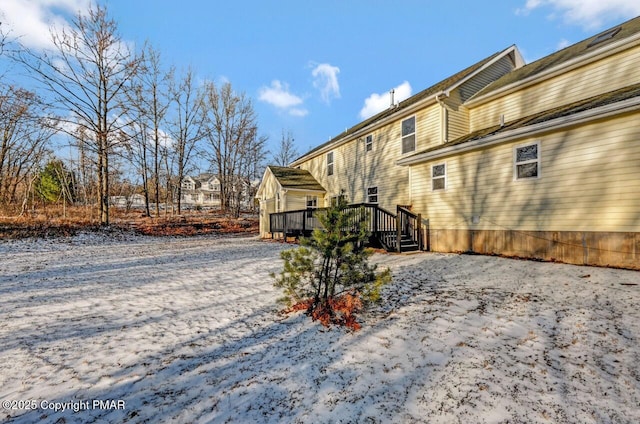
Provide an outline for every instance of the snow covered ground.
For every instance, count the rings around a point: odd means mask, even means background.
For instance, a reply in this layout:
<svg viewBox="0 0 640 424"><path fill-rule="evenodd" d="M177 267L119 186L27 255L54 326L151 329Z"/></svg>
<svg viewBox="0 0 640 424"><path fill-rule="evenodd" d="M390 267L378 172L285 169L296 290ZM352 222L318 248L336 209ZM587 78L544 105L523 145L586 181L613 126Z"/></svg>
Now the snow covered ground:
<svg viewBox="0 0 640 424"><path fill-rule="evenodd" d="M360 316L363 328L356 333L337 328L325 329L302 315L278 316L277 296L268 273L280 269L279 251L290 246L253 239L223 238L157 239L141 237L80 235L69 239L0 241L0 399L3 403L0 419L12 423L167 422L434 423L640 423L640 276L639 272L504 259L493 257L436 254L376 255L374 260L393 269L394 281L385 291L386 304Z"/></svg>

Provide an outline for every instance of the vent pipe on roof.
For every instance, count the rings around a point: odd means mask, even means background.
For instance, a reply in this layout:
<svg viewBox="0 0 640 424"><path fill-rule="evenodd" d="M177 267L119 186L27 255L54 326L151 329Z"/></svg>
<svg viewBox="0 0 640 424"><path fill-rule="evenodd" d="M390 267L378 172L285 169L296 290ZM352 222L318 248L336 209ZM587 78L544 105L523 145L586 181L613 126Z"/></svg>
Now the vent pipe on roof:
<svg viewBox="0 0 640 424"><path fill-rule="evenodd" d="M393 108L395 103L394 98L395 89L391 89L389 93L390 93L390 108Z"/></svg>
<svg viewBox="0 0 640 424"><path fill-rule="evenodd" d="M504 114L501 114L500 117L499 123L500 127L504 127L505 123L504 116Z"/></svg>

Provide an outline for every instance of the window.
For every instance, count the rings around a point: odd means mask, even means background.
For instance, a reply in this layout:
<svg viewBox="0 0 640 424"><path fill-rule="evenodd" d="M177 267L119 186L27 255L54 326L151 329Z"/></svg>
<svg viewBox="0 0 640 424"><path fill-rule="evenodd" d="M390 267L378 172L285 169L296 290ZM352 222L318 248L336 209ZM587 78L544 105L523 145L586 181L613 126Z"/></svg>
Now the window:
<svg viewBox="0 0 640 424"><path fill-rule="evenodd" d="M367 203L378 203L378 188L376 187L369 187L367 190Z"/></svg>
<svg viewBox="0 0 640 424"><path fill-rule="evenodd" d="M416 146L415 141L415 117L411 117L402 121L401 127L402 135L402 154L414 151Z"/></svg>
<svg viewBox="0 0 640 424"><path fill-rule="evenodd" d="M309 208L317 208L318 206L318 196L306 196L306 207Z"/></svg>
<svg viewBox="0 0 640 424"><path fill-rule="evenodd" d="M436 165L433 165L431 169L432 179L432 191L440 190L444 190L446 187L446 164L440 164Z"/></svg>
<svg viewBox="0 0 640 424"><path fill-rule="evenodd" d="M540 160L539 147L539 143L536 143L514 148L514 179L519 180L524 179L539 178L540 174L539 164Z"/></svg>
<svg viewBox="0 0 640 424"><path fill-rule="evenodd" d="M333 152L329 152L326 157L327 159L327 175L329 176L333 175L334 171L334 159Z"/></svg>
<svg viewBox="0 0 640 424"><path fill-rule="evenodd" d="M372 150L373 146L373 137L372 135L368 135L365 139L365 151L367 152Z"/></svg>

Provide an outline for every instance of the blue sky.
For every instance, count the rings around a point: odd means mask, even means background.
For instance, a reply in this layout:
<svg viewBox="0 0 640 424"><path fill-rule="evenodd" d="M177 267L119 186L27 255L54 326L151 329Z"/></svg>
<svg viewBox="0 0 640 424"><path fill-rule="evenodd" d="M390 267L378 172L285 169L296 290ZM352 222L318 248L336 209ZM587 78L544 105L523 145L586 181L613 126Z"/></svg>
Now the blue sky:
<svg viewBox="0 0 640 424"><path fill-rule="evenodd" d="M389 104L388 91L395 87L397 100L418 92L494 53L516 43L527 63L640 14L640 0L498 0L492 1L432 0L323 0L237 1L195 0L103 0L111 16L118 22L121 38L139 46L147 40L160 52L165 63L180 68L192 66L201 80L229 81L237 91L243 92L253 99L261 133L270 137L270 147L277 145L283 130L292 132L300 154L328 140ZM88 9L88 0L1 0L0 21L26 44L36 48L46 46L51 23L60 27L74 12Z"/></svg>

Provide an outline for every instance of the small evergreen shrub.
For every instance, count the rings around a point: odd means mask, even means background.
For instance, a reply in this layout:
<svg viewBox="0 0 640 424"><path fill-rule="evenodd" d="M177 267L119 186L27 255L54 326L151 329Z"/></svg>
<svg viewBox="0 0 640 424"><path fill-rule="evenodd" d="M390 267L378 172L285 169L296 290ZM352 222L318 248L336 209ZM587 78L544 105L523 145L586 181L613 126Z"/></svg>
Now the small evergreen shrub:
<svg viewBox="0 0 640 424"><path fill-rule="evenodd" d="M367 220L363 209L348 208L345 200L341 200L334 206L317 212L322 227L314 230L311 237L301 239L301 247L281 252L284 263L283 271L278 274L271 274L275 281L274 285L283 291L283 297L279 300L288 306L288 311L305 310L309 316L327 326L334 324L343 325L356 330L360 328L360 324L356 321L356 313L362 310L368 303L380 301L380 288L391 280L390 269L378 272L376 265L370 265L367 261L373 251L364 247L368 239Z"/></svg>

